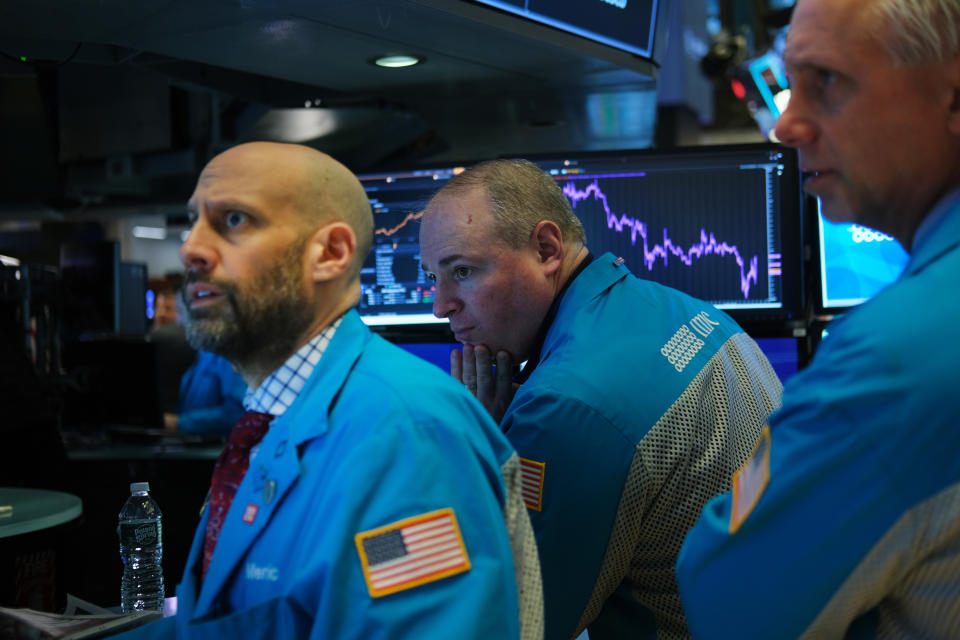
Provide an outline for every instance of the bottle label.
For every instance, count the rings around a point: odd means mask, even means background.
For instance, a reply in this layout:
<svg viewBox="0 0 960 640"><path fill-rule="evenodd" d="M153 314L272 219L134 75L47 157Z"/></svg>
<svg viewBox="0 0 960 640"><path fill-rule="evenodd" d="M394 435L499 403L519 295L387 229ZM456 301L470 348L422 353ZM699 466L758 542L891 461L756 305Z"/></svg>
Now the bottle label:
<svg viewBox="0 0 960 640"><path fill-rule="evenodd" d="M125 524L120 524L119 529L121 544L127 547L140 547L158 544L158 528L157 523L153 522L147 523Z"/></svg>

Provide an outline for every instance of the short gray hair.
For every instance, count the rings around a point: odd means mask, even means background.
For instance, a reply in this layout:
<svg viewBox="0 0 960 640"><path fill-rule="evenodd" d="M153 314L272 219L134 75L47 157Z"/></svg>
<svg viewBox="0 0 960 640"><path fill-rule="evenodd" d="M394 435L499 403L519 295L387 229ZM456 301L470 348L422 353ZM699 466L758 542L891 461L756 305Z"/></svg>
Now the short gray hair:
<svg viewBox="0 0 960 640"><path fill-rule="evenodd" d="M431 201L443 195L461 194L479 187L484 189L493 214L495 231L500 239L516 250L527 244L536 225L543 220L554 222L560 229L565 243L573 242L586 244L586 237L582 224L574 213L570 204L553 178L530 161L519 159L497 159L483 162L452 178L434 195Z"/></svg>
<svg viewBox="0 0 960 640"><path fill-rule="evenodd" d="M868 15L877 21L874 34L886 48L894 62L903 65L914 65L945 62L960 55L960 0L870 0L867 7Z"/></svg>

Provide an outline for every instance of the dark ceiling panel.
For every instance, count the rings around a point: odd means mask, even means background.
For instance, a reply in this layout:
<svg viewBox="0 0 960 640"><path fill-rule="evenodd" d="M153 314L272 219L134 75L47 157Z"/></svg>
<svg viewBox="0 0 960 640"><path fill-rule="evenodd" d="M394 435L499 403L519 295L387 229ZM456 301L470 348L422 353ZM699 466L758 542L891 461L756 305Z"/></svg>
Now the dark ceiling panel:
<svg viewBox="0 0 960 640"><path fill-rule="evenodd" d="M83 207L110 205L119 188L111 167L131 167L134 173L185 151L198 162L180 163L182 176L125 176L145 200L161 198L170 180L188 182L209 155L241 140L294 139L337 155L357 172L386 163L424 163L443 158L479 159L496 155L650 145L654 131L656 87L653 64L464 0L171 0L151 3L117 0L3 0L0 11L0 92L13 75L45 75L57 89L38 96L40 110L55 117L39 118L37 135L57 151L71 192L47 193L46 201L80 197ZM374 55L402 52L426 56L425 65L390 71L369 64ZM12 140L10 118L0 123L0 136ZM45 181L49 190L64 181Z"/></svg>

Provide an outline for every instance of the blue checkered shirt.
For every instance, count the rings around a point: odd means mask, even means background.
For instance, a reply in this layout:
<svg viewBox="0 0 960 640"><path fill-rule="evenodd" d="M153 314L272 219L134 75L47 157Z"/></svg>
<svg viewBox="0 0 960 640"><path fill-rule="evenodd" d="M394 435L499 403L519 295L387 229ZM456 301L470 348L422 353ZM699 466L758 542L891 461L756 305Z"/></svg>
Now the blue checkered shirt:
<svg viewBox="0 0 960 640"><path fill-rule="evenodd" d="M243 401L246 410L268 413L277 416L282 415L294 402L316 366L342 320L342 316L302 347L269 376L254 390L248 390Z"/></svg>

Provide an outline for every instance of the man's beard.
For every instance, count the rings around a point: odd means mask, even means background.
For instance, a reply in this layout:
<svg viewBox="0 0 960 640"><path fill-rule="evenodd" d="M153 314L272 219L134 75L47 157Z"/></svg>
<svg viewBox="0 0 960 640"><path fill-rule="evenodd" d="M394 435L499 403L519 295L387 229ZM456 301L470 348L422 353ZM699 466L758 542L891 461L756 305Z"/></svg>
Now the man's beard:
<svg viewBox="0 0 960 640"><path fill-rule="evenodd" d="M265 364L284 359L293 353L294 349L313 319L313 310L303 285L302 257L304 246L293 247L268 269L260 272L250 281L242 285L217 281L195 272L188 273L185 285L196 282L205 282L217 287L225 294L220 303L208 308L190 309L184 285L183 294L187 307L185 327L188 340L195 349L215 353L238 365Z"/></svg>

